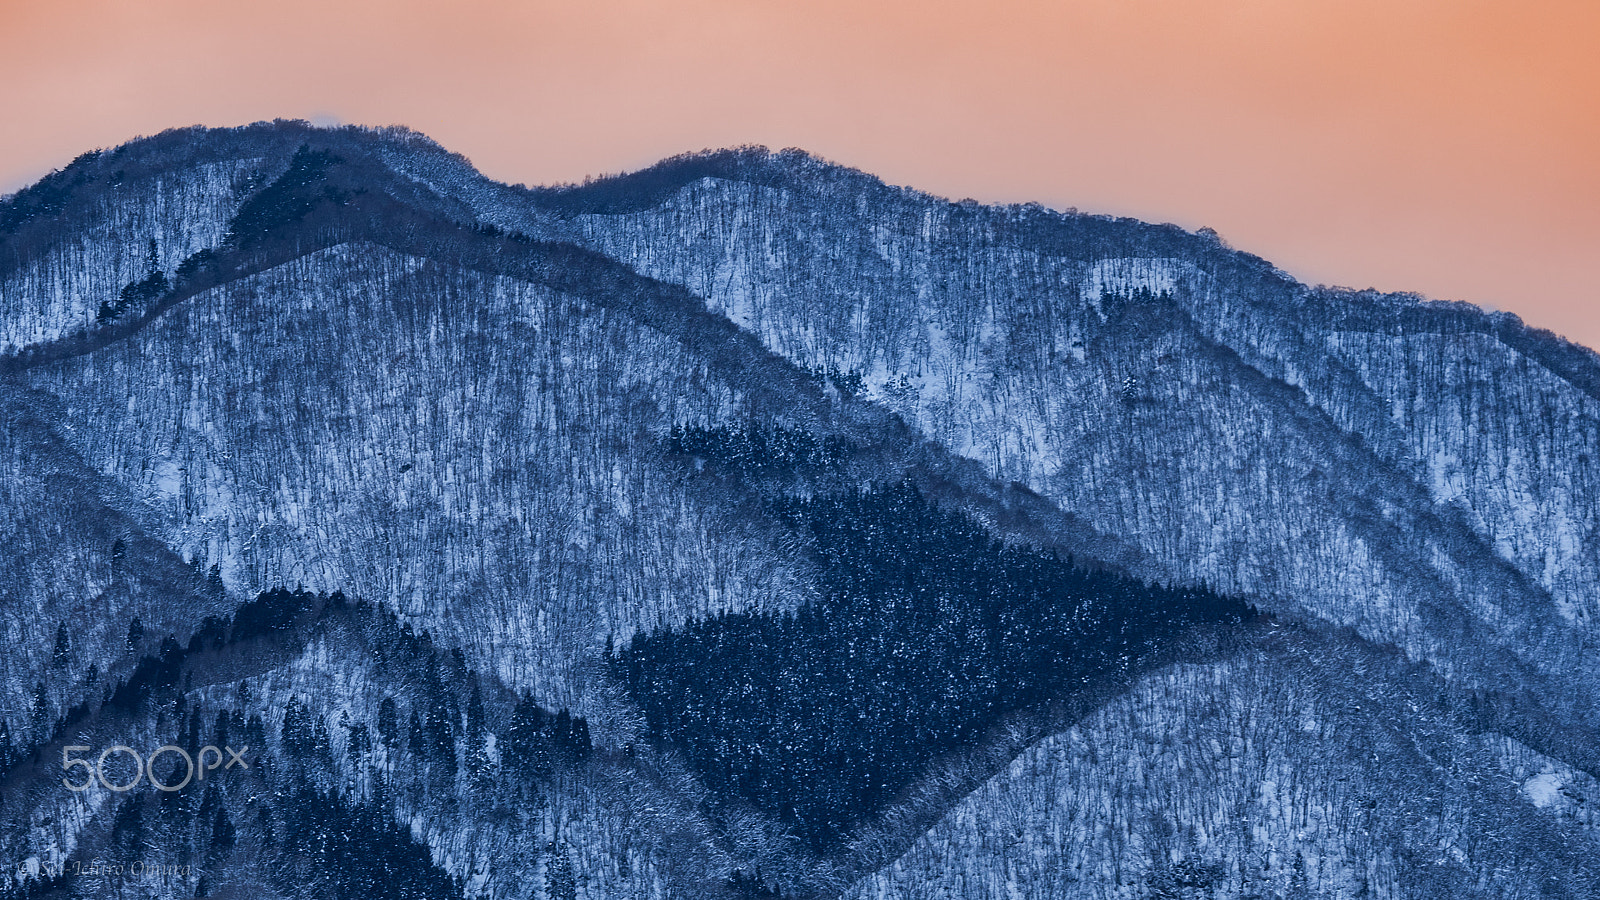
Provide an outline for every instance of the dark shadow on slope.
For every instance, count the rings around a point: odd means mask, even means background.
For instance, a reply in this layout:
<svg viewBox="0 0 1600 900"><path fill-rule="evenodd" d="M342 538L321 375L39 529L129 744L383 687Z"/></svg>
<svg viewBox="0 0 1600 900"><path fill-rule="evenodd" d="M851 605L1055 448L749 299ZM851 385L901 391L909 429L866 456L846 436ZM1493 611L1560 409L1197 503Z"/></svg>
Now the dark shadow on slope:
<svg viewBox="0 0 1600 900"><path fill-rule="evenodd" d="M879 813L940 754L974 746L999 716L1065 699L1111 680L1126 682L1160 649L1197 625L1239 625L1254 615L1246 604L1202 590L1165 588L1072 567L1052 554L1004 544L967 516L937 509L906 483L873 492L782 502L775 512L808 539L824 598L796 612L723 615L673 631L637 636L608 662L643 711L652 736L681 750L711 788L739 795L790 825L818 852L836 851L853 830Z"/></svg>

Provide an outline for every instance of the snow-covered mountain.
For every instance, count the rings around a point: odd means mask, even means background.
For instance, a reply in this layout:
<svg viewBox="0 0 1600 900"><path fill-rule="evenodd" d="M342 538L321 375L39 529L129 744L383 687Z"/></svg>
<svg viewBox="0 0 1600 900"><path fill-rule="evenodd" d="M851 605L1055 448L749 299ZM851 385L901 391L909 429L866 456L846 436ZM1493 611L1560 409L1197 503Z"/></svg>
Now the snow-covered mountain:
<svg viewBox="0 0 1600 900"><path fill-rule="evenodd" d="M6 896L931 897L1600 897L1600 645L1600 357L1505 315L1420 298L1308 287L1209 234L1070 212L945 202L800 153L747 149L683 156L634 174L553 189L506 187L413 132L276 124L176 131L89 155L0 203L0 618L8 640L0 718L0 828ZM127 762L170 746L142 775L181 780L181 754L249 745L248 760L169 793L135 777Z"/></svg>

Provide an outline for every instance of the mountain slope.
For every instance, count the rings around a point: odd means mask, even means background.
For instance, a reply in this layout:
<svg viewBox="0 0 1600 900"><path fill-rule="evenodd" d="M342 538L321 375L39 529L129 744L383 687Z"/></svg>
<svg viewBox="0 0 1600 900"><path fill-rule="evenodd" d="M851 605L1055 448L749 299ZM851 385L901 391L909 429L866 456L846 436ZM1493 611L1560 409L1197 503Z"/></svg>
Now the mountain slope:
<svg viewBox="0 0 1600 900"><path fill-rule="evenodd" d="M1190 897L1514 896L1533 885L1550 896L1588 896L1600 889L1592 860L1600 830L1594 811L1600 781L1498 734L1475 732L1471 705L1377 654L1349 650L1287 631L1278 644L1212 666L1179 666L1151 678L1084 721L1032 747L961 804L902 857L857 887L855 897ZM1386 725L1404 719L1404 731Z"/></svg>
<svg viewBox="0 0 1600 900"><path fill-rule="evenodd" d="M1572 688L1594 701L1594 656L1583 649L1593 622L1600 540L1591 499L1599 489L1588 453L1600 421L1592 390L1600 365L1595 355L1509 321L1447 305L1311 291L1254 259L1174 229L1025 208L987 209L941 201L790 156L749 153L693 158L604 185L533 194L532 199L565 215L561 233L696 292L799 365L861 371L869 393L939 442L1087 517L1096 529L1137 543L1170 579L1206 584L1342 624L1448 667L1465 641L1491 657L1509 650L1546 673L1583 672ZM619 204L633 177L638 204Z"/></svg>
<svg viewBox="0 0 1600 900"><path fill-rule="evenodd" d="M2 715L14 747L0 773L0 841L34 873L6 884L31 895L91 896L134 884L50 867L155 846L138 889L160 896L443 894L474 896L1272 896L1580 896L1594 888L1593 778L1599 773L1595 445L1600 368L1594 355L1497 315L1409 298L1308 289L1257 259L1167 225L937 200L792 151L737 150L679 158L640 173L567 188L511 189L412 132L279 124L176 132L88 156L0 205L0 398L5 407L3 613L14 642ZM53 767L66 748L190 746L248 732L260 765L185 793L68 792ZM805 774L830 752L849 764Z"/></svg>

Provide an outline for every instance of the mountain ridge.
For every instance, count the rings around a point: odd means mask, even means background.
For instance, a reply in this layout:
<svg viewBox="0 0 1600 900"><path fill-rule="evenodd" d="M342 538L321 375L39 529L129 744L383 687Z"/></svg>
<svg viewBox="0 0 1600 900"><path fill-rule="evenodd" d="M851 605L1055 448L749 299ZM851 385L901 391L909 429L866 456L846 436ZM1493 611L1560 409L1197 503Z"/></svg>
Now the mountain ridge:
<svg viewBox="0 0 1600 900"><path fill-rule="evenodd" d="M283 121L227 130L183 129L84 157L0 203L0 386L16 440L0 448L13 501L0 592L16 636L0 723L23 755L63 743L138 658L123 595L54 572L46 588L24 560L84 560L146 606L139 647L189 641L205 623L294 584L390 610L437 658L339 631L267 663L150 700L125 744L161 740L190 704L262 719L268 770L307 771L333 805L316 829L400 827L467 896L1000 896L1017 877L1047 896L1250 896L1251 883L1302 895L1514 896L1475 871L1549 872L1549 896L1581 896L1597 876L1574 847L1600 846L1587 810L1600 767L1600 656L1593 634L1600 550L1600 357L1514 319L1414 297L1309 287L1213 237L1124 219L945 201L795 152L750 148L679 156L640 172L551 189L500 186L421 135L398 129L320 129ZM639 699L674 682L619 683L605 663L614 642L724 640L730 622L781 643L818 621L836 655L769 658L778 679L866 679L891 645L987 684L990 664L949 650L932 609L1027 609L1023 578L979 599L966 579L878 564L841 580L825 536L893 485L908 485L955 525L919 538L954 573L984 540L1016 551L968 568L1021 566L1023 548L1063 558L1136 595L1211 590L1261 613L1170 639L1141 618L1124 627L1157 643L1147 669L1135 654L1101 660L1103 689L1055 687L1025 697L1023 739L992 717L935 761L892 761L897 787L828 788L841 839L806 849L798 813L757 796L764 741L788 728L717 694L683 693L708 733L758 735L709 755L643 713ZM231 825L158 826L160 859L208 859L204 887L294 895L262 871L312 864L277 839L292 792L270 772L237 793L99 805L52 791L37 760L0 779L7 851L55 862L125 847L130 830L221 808ZM479 682L543 709L569 708L593 730L593 760L527 777L512 800L487 788L537 757L498 752L544 727L469 711ZM1064 746L1181 758L1145 796ZM1251 754L1163 749L1163 727L1219 741L1202 684ZM70 461L95 503L33 484L37 446ZM1426 798L1340 785L1369 765L1362 741ZM374 652L413 660L444 718L367 659ZM417 723L385 749L372 746L385 697ZM92 894L110 883L18 880L4 889ZM871 552L914 518L846 532ZM1338 665L1293 661L1310 652L1372 673L1373 685L1349 684ZM1072 850L1044 838L1102 808ZM1129 800L1077 808L1056 784ZM1294 770L1292 799L1262 793L1260 778ZM1037 866L1066 854L1086 870L1060 881ZM801 500L830 513L803 529L784 509ZM201 881L142 884L158 896L193 896ZM1351 730L1342 744L1304 722L1334 716ZM1195 810L1212 802L1246 809L1247 825ZM1433 705L1417 722L1385 690ZM535 841L533 874L520 878L516 847ZM1416 824L1369 839L1385 815ZM822 717L841 743L872 739ZM769 690L752 674L712 688ZM939 848L964 848L953 876Z"/></svg>

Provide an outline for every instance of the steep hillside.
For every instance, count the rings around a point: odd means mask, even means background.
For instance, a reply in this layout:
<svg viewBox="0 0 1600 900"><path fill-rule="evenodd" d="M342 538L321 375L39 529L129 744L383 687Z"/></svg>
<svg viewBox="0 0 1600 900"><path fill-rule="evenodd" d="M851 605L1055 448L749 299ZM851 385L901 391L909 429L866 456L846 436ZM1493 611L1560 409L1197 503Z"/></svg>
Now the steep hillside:
<svg viewBox="0 0 1600 900"><path fill-rule="evenodd" d="M0 849L20 863L0 879L0 896L857 897L1582 897L1597 890L1600 519L1600 365L1594 355L1502 316L1414 298L1311 289L1208 235L1102 217L944 202L802 154L746 149L680 157L639 173L564 188L511 189L413 132L277 124L177 131L87 156L0 204L0 622L12 648L0 670ZM178 791L71 787L73 756L175 747L143 774L174 777L174 753L240 744L251 763ZM110 782L138 774L109 758Z"/></svg>
<svg viewBox="0 0 1600 900"><path fill-rule="evenodd" d="M937 200L799 155L748 152L690 157L597 185L532 193L532 201L564 217L559 232L688 289L800 366L860 372L865 394L1001 480L1017 480L1144 551L1171 580L1212 585L1276 609L1347 625L1468 678L1485 678L1507 664L1578 679L1565 687L1595 701L1596 658L1590 646L1600 572L1600 529L1592 499L1600 493L1590 452L1600 424L1600 359L1503 316L1398 297L1357 296L1307 289L1257 259L1173 228L1023 207L992 209ZM1462 669L1463 649L1481 659Z"/></svg>
<svg viewBox="0 0 1600 900"><path fill-rule="evenodd" d="M1591 896L1600 889L1592 859L1600 846L1600 781L1499 734L1476 730L1487 723L1481 709L1393 659L1284 630L1281 640L1217 665L1176 667L1150 677L1087 719L1033 746L921 838L909 852L855 889L857 898L1099 897L1446 897Z"/></svg>
<svg viewBox="0 0 1600 900"><path fill-rule="evenodd" d="M0 662L4 689L0 703L0 767L50 734L50 728L70 708L98 697L107 683L129 674L141 653L152 651L166 634L185 631L206 614L223 614L232 609L217 583L208 583L203 572L159 539L136 497L90 468L60 436L38 397L0 386L0 411L6 426L0 433L0 560L0 633L8 650Z"/></svg>

